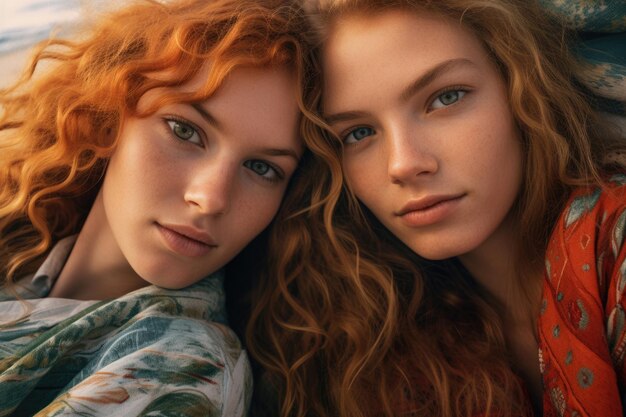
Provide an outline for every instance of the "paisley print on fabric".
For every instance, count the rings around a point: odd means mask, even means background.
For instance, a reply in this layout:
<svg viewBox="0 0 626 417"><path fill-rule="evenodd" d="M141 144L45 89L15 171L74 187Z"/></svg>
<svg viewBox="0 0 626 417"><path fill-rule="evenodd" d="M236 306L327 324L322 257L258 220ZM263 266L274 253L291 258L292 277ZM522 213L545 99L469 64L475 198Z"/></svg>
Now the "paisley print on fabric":
<svg viewBox="0 0 626 417"><path fill-rule="evenodd" d="M77 415L86 417L137 416L220 416L225 403L230 404L229 416L245 417L251 393L252 379L247 357L234 333L224 325L224 299L221 274L215 274L190 287L178 291L149 286L111 301L93 302L86 307L77 300L41 299L29 300L33 308L28 320L0 329L0 416L14 415L43 417ZM18 301L2 301L0 311L5 316L17 308Z"/></svg>
<svg viewBox="0 0 626 417"><path fill-rule="evenodd" d="M626 346L626 287L626 249L623 238L624 216L626 209L626 186L620 181L611 181L606 190L580 188L573 193L553 231L546 254L546 274L543 285L544 309L538 320L538 329L544 387L543 413L545 417L568 416L592 417L623 416L622 398L626 397L621 387L626 387L626 369L624 365Z"/></svg>

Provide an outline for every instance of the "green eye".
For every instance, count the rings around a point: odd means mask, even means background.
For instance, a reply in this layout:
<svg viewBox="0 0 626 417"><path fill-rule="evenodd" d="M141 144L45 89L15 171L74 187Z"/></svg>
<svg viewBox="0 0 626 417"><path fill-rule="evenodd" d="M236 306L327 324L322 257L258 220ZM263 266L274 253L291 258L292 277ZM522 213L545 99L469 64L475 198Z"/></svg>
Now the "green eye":
<svg viewBox="0 0 626 417"><path fill-rule="evenodd" d="M440 96L440 101L445 105L449 105L455 102L459 99L459 92L457 91L450 91L445 93Z"/></svg>
<svg viewBox="0 0 626 417"><path fill-rule="evenodd" d="M468 92L459 88L458 88L446 91L438 95L432 103L430 107L433 109L438 109L446 107L454 104L461 100Z"/></svg>
<svg viewBox="0 0 626 417"><path fill-rule="evenodd" d="M166 121L169 127L176 138L183 141L187 141L196 144L201 145L202 141L196 129L190 124L177 120L170 119Z"/></svg>
<svg viewBox="0 0 626 417"><path fill-rule="evenodd" d="M195 132L190 126L189 126L178 122L174 124L173 130L176 135L182 139L183 139L187 140L191 138Z"/></svg>
<svg viewBox="0 0 626 417"><path fill-rule="evenodd" d="M244 166L252 171L256 174L264 179L272 182L276 182L282 178L275 168L267 162L260 160L249 160L244 162Z"/></svg>

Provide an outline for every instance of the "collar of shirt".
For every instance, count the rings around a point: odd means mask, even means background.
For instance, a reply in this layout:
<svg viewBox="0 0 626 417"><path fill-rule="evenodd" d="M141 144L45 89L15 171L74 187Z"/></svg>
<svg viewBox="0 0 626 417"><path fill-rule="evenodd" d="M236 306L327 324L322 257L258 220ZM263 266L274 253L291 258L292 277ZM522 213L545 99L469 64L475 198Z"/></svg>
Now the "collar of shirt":
<svg viewBox="0 0 626 417"><path fill-rule="evenodd" d="M77 235L72 235L59 240L53 247L42 264L35 273L23 277L17 281L14 288L20 298L29 299L46 297L49 293L54 283L62 270L77 239ZM14 296L7 298L15 298ZM0 296L0 299L5 297Z"/></svg>

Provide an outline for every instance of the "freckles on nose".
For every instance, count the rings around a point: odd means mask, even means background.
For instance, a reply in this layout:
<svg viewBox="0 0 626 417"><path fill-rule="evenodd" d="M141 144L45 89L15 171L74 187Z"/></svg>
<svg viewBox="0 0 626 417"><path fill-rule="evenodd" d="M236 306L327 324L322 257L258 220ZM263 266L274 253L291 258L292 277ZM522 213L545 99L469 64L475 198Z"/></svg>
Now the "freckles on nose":
<svg viewBox="0 0 626 417"><path fill-rule="evenodd" d="M215 162L202 168L204 169L195 170L191 172L185 192L185 198L187 202L200 208L203 212L210 213L222 213L226 211L230 203L231 196L235 190L236 186L236 171L227 166Z"/></svg>
<svg viewBox="0 0 626 417"><path fill-rule="evenodd" d="M430 174L434 174L439 168L439 163L435 154L428 147L417 143L416 139L409 138L395 141L390 145L386 155L387 160L388 174L393 182L399 182L410 179L419 175Z"/></svg>
<svg viewBox="0 0 626 417"><path fill-rule="evenodd" d="M392 139L388 141L384 155L387 165L388 173L391 178L396 179L402 177L410 167L411 163L411 156L414 152L406 142L406 140L398 139Z"/></svg>
<svg viewBox="0 0 626 417"><path fill-rule="evenodd" d="M227 211L229 200L227 189L223 187L218 187L213 186L209 187L196 187L187 191L185 198L190 205L194 206L202 212L206 214L222 214Z"/></svg>

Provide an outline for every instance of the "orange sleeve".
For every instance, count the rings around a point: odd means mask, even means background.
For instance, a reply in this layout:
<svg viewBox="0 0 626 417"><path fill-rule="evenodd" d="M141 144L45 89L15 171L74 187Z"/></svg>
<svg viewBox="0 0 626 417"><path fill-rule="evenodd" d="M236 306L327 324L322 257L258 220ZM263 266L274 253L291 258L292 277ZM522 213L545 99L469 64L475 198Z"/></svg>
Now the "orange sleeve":
<svg viewBox="0 0 626 417"><path fill-rule="evenodd" d="M540 361L544 384L544 417L563 416L593 417L622 416L621 390L624 380L625 308L624 289L626 283L625 268L626 251L623 244L624 224L626 213L626 175L612 177L606 189L581 188L574 192L559 219L551 237L546 255L542 305L538 326Z"/></svg>

